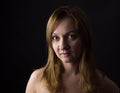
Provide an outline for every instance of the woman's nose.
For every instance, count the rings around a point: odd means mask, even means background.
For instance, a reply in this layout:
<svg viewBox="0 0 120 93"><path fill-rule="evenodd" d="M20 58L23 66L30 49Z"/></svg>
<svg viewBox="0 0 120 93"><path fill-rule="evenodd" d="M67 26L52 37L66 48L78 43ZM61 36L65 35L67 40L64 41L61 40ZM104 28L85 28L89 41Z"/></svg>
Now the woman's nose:
<svg viewBox="0 0 120 93"><path fill-rule="evenodd" d="M69 49L69 45L67 40L64 38L60 40L60 42L59 46L60 50L68 50Z"/></svg>

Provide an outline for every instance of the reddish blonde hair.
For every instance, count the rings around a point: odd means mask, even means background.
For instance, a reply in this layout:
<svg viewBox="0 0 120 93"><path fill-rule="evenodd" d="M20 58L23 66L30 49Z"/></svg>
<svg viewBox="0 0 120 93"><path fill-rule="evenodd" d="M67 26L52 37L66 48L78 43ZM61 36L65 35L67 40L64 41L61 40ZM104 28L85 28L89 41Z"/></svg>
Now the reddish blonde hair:
<svg viewBox="0 0 120 93"><path fill-rule="evenodd" d="M78 7L80 6L63 6L58 8L53 12L48 21L46 31L46 38L48 45L48 58L47 63L43 72L43 74L42 78L46 83L47 87L52 93L56 93L57 91L61 91L62 89L61 83L60 82L61 80L62 66L60 61L54 52L54 51L51 44L52 40L51 36L54 30L58 25L61 21L63 19L67 17L68 17L72 18L75 24L77 30L80 31L80 35L82 40L82 51L81 58L79 60L78 67L79 65L78 69L81 75L80 76L80 83L82 87L83 93L95 93L96 91L96 75L94 62L91 55L92 55L91 52L92 38L91 37L91 29L89 24L88 19L86 15L81 8Z"/></svg>

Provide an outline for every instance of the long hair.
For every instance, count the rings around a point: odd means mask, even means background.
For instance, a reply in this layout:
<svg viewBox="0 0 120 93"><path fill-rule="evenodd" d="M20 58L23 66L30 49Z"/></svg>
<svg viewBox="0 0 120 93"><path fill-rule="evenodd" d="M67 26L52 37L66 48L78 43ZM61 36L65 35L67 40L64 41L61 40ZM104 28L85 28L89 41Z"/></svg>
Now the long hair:
<svg viewBox="0 0 120 93"><path fill-rule="evenodd" d="M58 25L61 21L63 19L67 17L68 17L72 18L75 24L76 28L80 33L81 38L82 42L82 51L81 56L79 60L78 67L79 65L78 69L80 73L80 85L81 83L83 93L95 93L97 89L96 88L96 75L97 77L95 70L96 69L95 66L91 52L92 40L91 31L91 27L88 21L88 19L86 15L82 9L77 6L64 6L57 8L52 14L49 19L47 24L46 31L46 38L48 45L48 58L47 63L43 72L42 78L46 83L47 87L52 93L56 93L57 91L61 91L62 89L61 77L62 71L62 65L59 58L56 55L52 47L52 43L51 45L52 39L52 34L54 30Z"/></svg>

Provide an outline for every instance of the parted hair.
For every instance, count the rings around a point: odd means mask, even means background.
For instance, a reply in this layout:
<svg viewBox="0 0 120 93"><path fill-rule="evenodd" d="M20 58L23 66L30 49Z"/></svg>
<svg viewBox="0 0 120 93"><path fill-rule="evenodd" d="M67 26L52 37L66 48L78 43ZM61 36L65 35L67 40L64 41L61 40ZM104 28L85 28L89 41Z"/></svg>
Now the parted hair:
<svg viewBox="0 0 120 93"><path fill-rule="evenodd" d="M95 69L96 69L95 65L91 51L92 43L92 36L91 32L92 30L88 20L88 18L82 9L78 6L75 6L70 5L66 6L62 6L54 10L54 11L51 15L48 21L46 29L46 39L48 46L48 58L47 63L45 66L45 68L42 75L42 80L44 80L47 87L52 93L56 93L58 91L62 91L62 83L61 76L63 72L63 68L62 64L60 60L56 55L52 47L52 34L54 30L64 18L71 17L69 18L73 19L75 25L77 30L78 30L81 38L82 44L82 50L80 58L78 64L78 71L80 74L80 78L79 76L80 81L80 85L82 88L83 93L96 93L97 89L96 87L97 85L96 81L97 81L96 77L97 77Z"/></svg>

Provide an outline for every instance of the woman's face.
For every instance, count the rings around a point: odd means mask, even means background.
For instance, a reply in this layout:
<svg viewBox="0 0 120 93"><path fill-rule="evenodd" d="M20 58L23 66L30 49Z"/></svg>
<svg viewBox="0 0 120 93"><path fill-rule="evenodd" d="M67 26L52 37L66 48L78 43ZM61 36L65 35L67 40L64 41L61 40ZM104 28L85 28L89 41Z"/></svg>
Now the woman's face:
<svg viewBox="0 0 120 93"><path fill-rule="evenodd" d="M74 62L78 61L80 57L81 53L81 41L79 32L76 30L75 25L72 19L70 18L66 18L61 21L53 32L52 35L52 46L55 53L59 59L63 62L71 63Z"/></svg>

